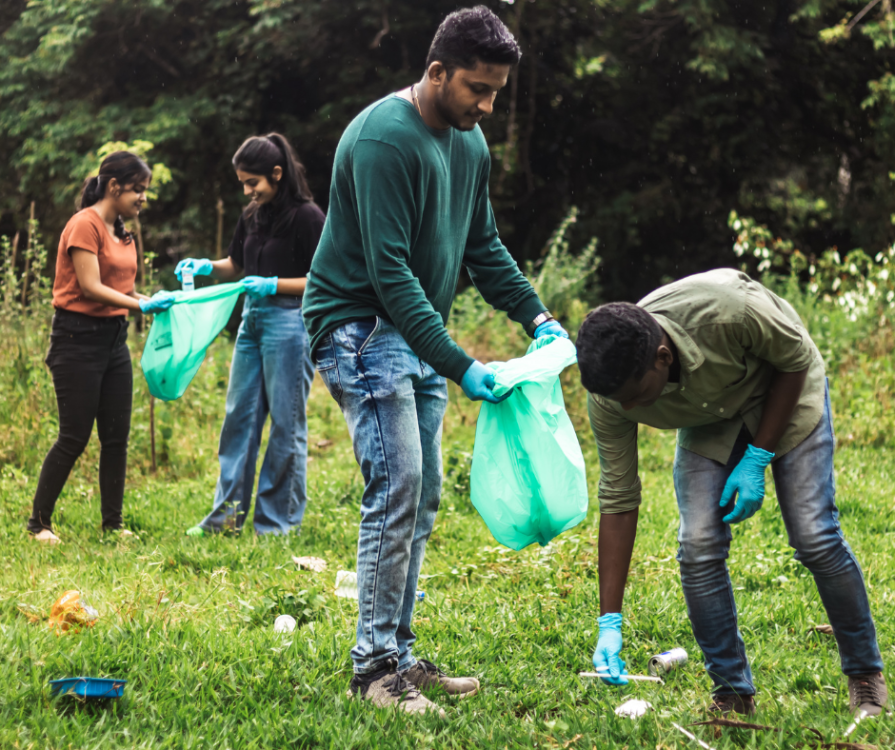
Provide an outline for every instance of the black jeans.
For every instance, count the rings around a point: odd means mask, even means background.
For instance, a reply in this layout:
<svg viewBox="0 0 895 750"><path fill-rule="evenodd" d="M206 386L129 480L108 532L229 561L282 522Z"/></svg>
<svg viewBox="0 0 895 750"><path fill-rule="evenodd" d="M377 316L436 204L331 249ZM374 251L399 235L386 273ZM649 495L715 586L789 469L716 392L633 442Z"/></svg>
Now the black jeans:
<svg viewBox="0 0 895 750"><path fill-rule="evenodd" d="M51 518L57 500L75 462L87 445L95 420L101 447L99 476L103 530L121 528L128 441L132 406L133 372L130 354L126 344L128 322L125 316L103 318L57 309L53 319L50 348L46 361L52 374L57 400L59 419L59 436L44 460L35 495L32 514L26 527L33 533L51 528Z"/></svg>

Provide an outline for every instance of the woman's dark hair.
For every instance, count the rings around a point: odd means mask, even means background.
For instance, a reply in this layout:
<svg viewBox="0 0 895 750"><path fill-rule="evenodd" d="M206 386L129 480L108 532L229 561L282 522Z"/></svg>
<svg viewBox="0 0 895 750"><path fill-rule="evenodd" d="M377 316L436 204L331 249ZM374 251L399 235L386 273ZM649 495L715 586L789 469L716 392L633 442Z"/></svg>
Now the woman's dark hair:
<svg viewBox="0 0 895 750"><path fill-rule="evenodd" d="M603 305L589 313L580 327L576 343L578 362L582 384L588 392L608 397L618 392L629 379L641 380L649 369L654 366L658 348L662 342L663 330L656 320L644 309L628 302L617 302Z"/></svg>
<svg viewBox="0 0 895 750"><path fill-rule="evenodd" d="M271 234L277 236L292 224L295 211L303 204L314 200L306 178L305 169L289 142L283 135L274 132L264 136L252 136L245 140L232 158L233 168L249 173L263 176L273 183L273 171L278 165L283 171L275 197L270 203L260 206L254 201L247 206L243 214L246 220L254 220L257 225L264 226L271 225Z"/></svg>
<svg viewBox="0 0 895 750"><path fill-rule="evenodd" d="M484 6L481 5L453 12L444 19L437 30L429 50L426 61L427 69L435 60L443 64L449 80L457 67L469 70L475 68L478 61L488 64L517 65L521 57L521 52L518 44L510 31L492 11Z"/></svg>
<svg viewBox="0 0 895 750"><path fill-rule="evenodd" d="M108 155L101 164L98 175L86 179L83 184L78 205L79 211L92 206L104 197L108 183L114 177L120 186L125 189L141 182L146 182L151 178L152 173L146 162L131 152L125 151L117 151ZM125 228L123 219L119 216L115 219L114 228L115 235L127 243L132 240L132 235Z"/></svg>

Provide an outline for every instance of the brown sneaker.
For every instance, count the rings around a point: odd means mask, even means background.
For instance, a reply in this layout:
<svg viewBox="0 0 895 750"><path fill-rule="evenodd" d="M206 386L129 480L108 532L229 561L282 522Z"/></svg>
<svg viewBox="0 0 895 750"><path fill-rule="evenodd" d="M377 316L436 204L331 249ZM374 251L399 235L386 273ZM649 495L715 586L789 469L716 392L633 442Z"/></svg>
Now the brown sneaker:
<svg viewBox="0 0 895 750"><path fill-rule="evenodd" d="M446 693L463 698L474 695L481 687L478 679L470 677L453 678L448 676L431 662L419 659L414 666L402 673L403 677L419 689L426 689L433 686L440 686Z"/></svg>
<svg viewBox="0 0 895 750"><path fill-rule="evenodd" d="M369 674L356 675L352 678L348 693L350 697L360 694L362 699L369 701L378 707L394 707L405 712L422 714L429 712L436 712L442 720L447 715L440 707L422 695L416 687L397 672L397 660L389 659L383 669Z"/></svg>
<svg viewBox="0 0 895 750"><path fill-rule="evenodd" d="M853 715L863 711L866 716L878 716L883 712L888 701L888 694L886 684L882 673L848 677L848 686L850 702L849 707Z"/></svg>
<svg viewBox="0 0 895 750"><path fill-rule="evenodd" d="M714 695L712 702L708 709L710 713L725 716L733 713L745 716L751 716L756 713L756 709L753 695L739 695L731 693L720 693Z"/></svg>

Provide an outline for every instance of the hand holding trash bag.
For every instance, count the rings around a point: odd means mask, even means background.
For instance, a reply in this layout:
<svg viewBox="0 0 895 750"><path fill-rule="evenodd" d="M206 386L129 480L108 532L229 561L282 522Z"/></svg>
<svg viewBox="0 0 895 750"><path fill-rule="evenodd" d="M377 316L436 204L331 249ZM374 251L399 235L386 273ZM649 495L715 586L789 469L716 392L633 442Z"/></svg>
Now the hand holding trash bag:
<svg viewBox="0 0 895 750"><path fill-rule="evenodd" d="M745 454L727 479L719 505L725 511L738 493L734 509L722 519L724 523L738 523L751 517L762 507L765 491L765 470L774 457L774 453L758 448L750 444L747 448Z"/></svg>
<svg viewBox="0 0 895 750"><path fill-rule="evenodd" d="M534 334L535 339L545 336L551 335L558 336L568 339L570 338L568 334L558 321L554 320L550 320L541 324L535 329Z"/></svg>
<svg viewBox="0 0 895 750"><path fill-rule="evenodd" d="M278 277L247 276L244 280L244 287L247 294L254 299L260 299L267 296L275 295L277 291L277 287Z"/></svg>
<svg viewBox="0 0 895 750"><path fill-rule="evenodd" d="M623 643L621 631L622 621L622 613L606 613L598 619L599 629L599 634L597 646L593 656L593 663L598 672L606 672L601 678L606 684L615 685L623 685L628 684L627 673L625 662L619 658Z"/></svg>
<svg viewBox="0 0 895 750"><path fill-rule="evenodd" d="M196 259L188 258L180 261L177 265L174 272L179 282L183 281L182 277L184 273L189 273L193 276L202 276L211 275L213 268L211 261L207 259Z"/></svg>
<svg viewBox="0 0 895 750"><path fill-rule="evenodd" d="M495 375L493 371L478 361L473 362L462 377L460 385L466 396L472 401L483 400L493 403L499 403L508 397L511 391L498 398L493 393L495 382Z"/></svg>
<svg viewBox="0 0 895 750"><path fill-rule="evenodd" d="M143 299L139 300L139 307L143 313L157 313L169 309L174 303L176 296L170 292L162 290L158 292L149 299Z"/></svg>

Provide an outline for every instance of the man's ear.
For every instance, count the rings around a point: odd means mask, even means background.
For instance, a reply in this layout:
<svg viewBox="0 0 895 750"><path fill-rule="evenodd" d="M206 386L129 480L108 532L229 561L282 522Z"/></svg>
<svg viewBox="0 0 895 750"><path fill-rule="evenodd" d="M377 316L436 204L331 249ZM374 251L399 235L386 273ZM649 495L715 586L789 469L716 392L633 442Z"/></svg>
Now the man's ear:
<svg viewBox="0 0 895 750"><path fill-rule="evenodd" d="M433 61L427 69L427 76L430 84L436 86L441 86L447 81L447 70L441 62L437 61Z"/></svg>
<svg viewBox="0 0 895 750"><path fill-rule="evenodd" d="M660 344L657 350L656 361L655 363L657 368L661 365L667 368L670 368L674 361L674 357L670 348L664 344Z"/></svg>

